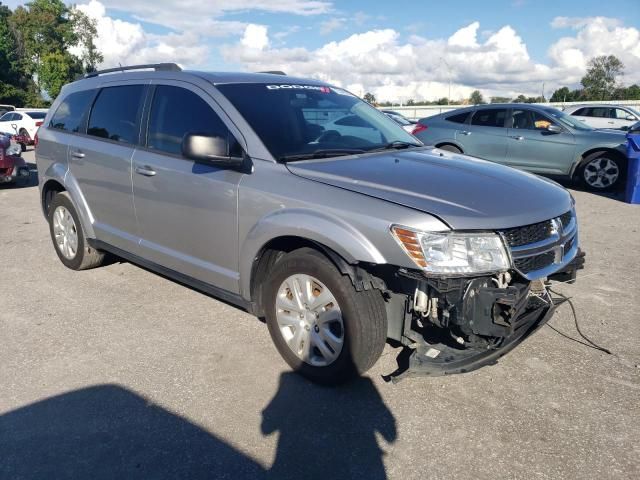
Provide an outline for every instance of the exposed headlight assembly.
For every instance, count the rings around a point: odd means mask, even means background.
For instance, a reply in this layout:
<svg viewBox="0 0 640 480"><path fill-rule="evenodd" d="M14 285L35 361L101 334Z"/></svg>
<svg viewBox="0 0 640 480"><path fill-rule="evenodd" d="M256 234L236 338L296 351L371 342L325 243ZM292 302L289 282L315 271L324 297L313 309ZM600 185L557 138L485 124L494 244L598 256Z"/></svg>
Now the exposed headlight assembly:
<svg viewBox="0 0 640 480"><path fill-rule="evenodd" d="M508 270L510 266L510 259L501 238L494 233L421 232L407 227L395 225L391 227L391 233L415 264L426 272L436 274L471 274L490 273Z"/></svg>

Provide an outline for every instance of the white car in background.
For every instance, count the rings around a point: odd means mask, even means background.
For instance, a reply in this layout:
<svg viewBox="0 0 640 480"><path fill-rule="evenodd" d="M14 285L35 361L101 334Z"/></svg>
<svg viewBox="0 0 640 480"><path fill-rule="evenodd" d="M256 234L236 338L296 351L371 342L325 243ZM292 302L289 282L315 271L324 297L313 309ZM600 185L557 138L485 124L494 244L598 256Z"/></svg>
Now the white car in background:
<svg viewBox="0 0 640 480"><path fill-rule="evenodd" d="M47 113L46 110L32 109L34 110L19 110L6 112L0 118L0 132L15 134L16 133L24 136L29 140L28 144L32 143L39 128L42 124Z"/></svg>
<svg viewBox="0 0 640 480"><path fill-rule="evenodd" d="M625 106L601 104L590 104L588 105L572 105L565 108L564 112L594 128L601 129L605 128L612 129L627 129L632 125L640 120L640 113L630 107Z"/></svg>

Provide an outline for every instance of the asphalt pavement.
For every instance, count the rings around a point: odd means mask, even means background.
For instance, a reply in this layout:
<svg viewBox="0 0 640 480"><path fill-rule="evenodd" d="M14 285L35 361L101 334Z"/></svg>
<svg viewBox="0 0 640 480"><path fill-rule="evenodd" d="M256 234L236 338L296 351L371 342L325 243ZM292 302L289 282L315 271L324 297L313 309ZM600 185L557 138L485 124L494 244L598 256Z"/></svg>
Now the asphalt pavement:
<svg viewBox="0 0 640 480"><path fill-rule="evenodd" d="M265 325L247 313L124 261L81 273L66 269L56 257L38 201L35 171L32 184L23 188L0 186L0 479L101 478L215 478L510 479L640 479L640 206L624 204L620 199L575 190L582 248L587 251L587 264L575 285L558 285L556 290L572 298L582 332L594 342L612 351L611 355L587 346L578 333L568 304L562 305L548 325L496 364L468 374L434 378L409 378L397 384L384 383L381 376L394 370L396 350L388 346L378 364L360 381L338 388L320 388L291 373L272 345Z"/></svg>

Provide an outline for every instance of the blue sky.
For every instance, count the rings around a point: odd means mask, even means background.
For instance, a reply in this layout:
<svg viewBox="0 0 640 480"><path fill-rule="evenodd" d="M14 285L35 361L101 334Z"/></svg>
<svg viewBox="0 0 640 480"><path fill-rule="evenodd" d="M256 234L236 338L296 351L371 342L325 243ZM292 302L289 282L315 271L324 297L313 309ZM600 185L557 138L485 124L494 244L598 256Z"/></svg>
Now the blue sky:
<svg viewBox="0 0 640 480"><path fill-rule="evenodd" d="M240 0L80 0L77 7L97 20L100 37L98 43L105 55L105 66L144 61L176 61L188 67L227 70L281 69L293 74L322 78L352 89L372 91L383 97L435 98L447 92L452 83L452 97L465 95L476 87L490 95L539 92L544 82L547 91L562 85L577 86L590 57L603 54L616 54L626 65L625 82L640 82L640 0L574 0L435 1ZM10 0L4 2L14 8L19 2Z"/></svg>

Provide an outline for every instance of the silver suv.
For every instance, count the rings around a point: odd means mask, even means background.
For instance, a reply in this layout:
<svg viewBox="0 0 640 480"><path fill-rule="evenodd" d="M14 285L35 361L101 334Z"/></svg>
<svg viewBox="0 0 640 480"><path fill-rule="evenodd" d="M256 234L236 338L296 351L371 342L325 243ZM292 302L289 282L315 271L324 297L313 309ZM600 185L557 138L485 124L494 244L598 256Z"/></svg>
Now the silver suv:
<svg viewBox="0 0 640 480"><path fill-rule="evenodd" d="M567 190L548 180L499 165L422 145L390 118L343 89L317 81L272 74L186 72L171 63L96 72L64 87L39 131L36 152L42 203L56 252L64 265L77 270L98 267L109 252L264 317L277 349L291 367L315 381L335 384L368 370L380 356L386 341L405 347L396 376L405 373L442 374L468 371L495 361L547 321L554 309L546 281L573 279L582 262L572 197Z"/></svg>

